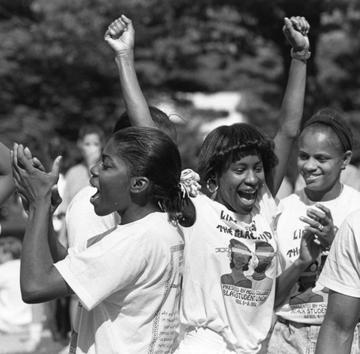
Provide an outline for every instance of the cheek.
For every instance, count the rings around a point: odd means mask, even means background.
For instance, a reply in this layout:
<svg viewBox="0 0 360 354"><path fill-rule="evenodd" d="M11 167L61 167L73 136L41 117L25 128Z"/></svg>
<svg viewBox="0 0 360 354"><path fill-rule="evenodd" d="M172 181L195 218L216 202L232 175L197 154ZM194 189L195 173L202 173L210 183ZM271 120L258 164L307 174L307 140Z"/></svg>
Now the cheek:
<svg viewBox="0 0 360 354"><path fill-rule="evenodd" d="M258 172L257 176L259 180L259 181L262 185L265 181L265 172L263 171L259 173Z"/></svg>

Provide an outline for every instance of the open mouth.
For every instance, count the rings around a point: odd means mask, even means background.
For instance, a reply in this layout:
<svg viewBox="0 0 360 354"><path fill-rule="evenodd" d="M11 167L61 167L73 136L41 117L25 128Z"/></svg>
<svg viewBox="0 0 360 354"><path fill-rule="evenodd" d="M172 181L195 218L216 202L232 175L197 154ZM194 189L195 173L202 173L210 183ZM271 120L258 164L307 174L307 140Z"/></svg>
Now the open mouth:
<svg viewBox="0 0 360 354"><path fill-rule="evenodd" d="M239 191L238 194L241 199L243 203L249 204L253 204L256 200L257 196L257 191Z"/></svg>
<svg viewBox="0 0 360 354"><path fill-rule="evenodd" d="M99 198L100 194L99 190L97 189L96 193L90 197L90 201L92 204Z"/></svg>

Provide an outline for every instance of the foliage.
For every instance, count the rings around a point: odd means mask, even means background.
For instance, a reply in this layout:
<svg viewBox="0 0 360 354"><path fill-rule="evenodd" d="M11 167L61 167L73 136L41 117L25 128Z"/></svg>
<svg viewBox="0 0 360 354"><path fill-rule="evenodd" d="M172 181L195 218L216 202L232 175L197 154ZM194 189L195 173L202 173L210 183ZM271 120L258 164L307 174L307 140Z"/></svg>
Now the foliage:
<svg viewBox="0 0 360 354"><path fill-rule="evenodd" d="M270 130L275 126L289 62L289 50L281 33L282 17L298 14L307 17L312 26L311 42L314 59L309 69L307 116L319 106L330 105L340 108L354 117L360 109L360 99L358 95L360 65L356 59L360 53L359 36L359 6L355 0L276 0L272 1L258 0L131 0L79 0L75 1L61 0L7 0L0 3L0 51L1 103L0 139L9 144L15 140L28 143L42 156L48 153L48 141L59 134L64 138L73 158L78 128L85 122L99 123L108 133L123 109L112 53L103 40L103 34L108 24L121 13L126 13L134 22L136 30L136 62L139 78L148 98L152 100L165 93L171 97L178 91L202 91L239 90L247 100L239 108L256 124ZM192 161L197 148L183 147L186 161ZM181 134L193 137L194 125L188 124L180 128ZM186 109L187 121L204 119L190 108Z"/></svg>

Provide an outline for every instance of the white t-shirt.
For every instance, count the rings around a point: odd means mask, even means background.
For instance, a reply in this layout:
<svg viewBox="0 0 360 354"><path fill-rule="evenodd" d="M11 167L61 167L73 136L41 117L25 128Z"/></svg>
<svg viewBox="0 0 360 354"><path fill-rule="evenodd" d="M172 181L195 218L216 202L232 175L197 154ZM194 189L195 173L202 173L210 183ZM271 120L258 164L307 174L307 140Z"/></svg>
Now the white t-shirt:
<svg viewBox="0 0 360 354"><path fill-rule="evenodd" d="M253 208L251 224L243 223L237 214L228 210L225 206L202 195L193 199L196 209L196 223L190 228L184 229L185 241L185 262L183 288L183 299L181 309L181 322L183 331L187 332L197 328L207 328L223 336L228 345L228 349L241 353L255 353L260 349L260 345L267 335L270 328L274 302L275 280L278 273L277 244L271 225L277 210L274 199L267 192L261 197L260 207Z"/></svg>
<svg viewBox="0 0 360 354"><path fill-rule="evenodd" d="M20 288L20 259L8 261L0 265L0 332L13 333L20 331L25 326L30 324L32 320L32 312L31 305L24 303L22 300Z"/></svg>
<svg viewBox="0 0 360 354"><path fill-rule="evenodd" d="M169 353L176 337L179 323L178 313L179 309L181 275L184 245L180 230L168 221L168 215L164 213L153 213L135 222L119 226L112 232L82 252L75 249L69 249L69 255L63 260L55 264L61 275L79 298L83 306L79 312L79 327L74 330L78 333L72 337L72 347L76 349L76 354L90 353L104 354L127 353Z"/></svg>
<svg viewBox="0 0 360 354"><path fill-rule="evenodd" d="M318 281L321 285L339 293L349 296L360 298L360 222L360 210L357 210L346 218L340 228L334 241L327 259Z"/></svg>
<svg viewBox="0 0 360 354"><path fill-rule="evenodd" d="M71 247L76 247L80 250L85 249L89 239L93 237L104 233L114 229L120 222L120 217L116 212L105 216L99 216L95 213L93 205L90 202L90 197L96 193L97 189L91 186L87 186L80 190L72 200L66 211L66 225L69 249Z"/></svg>
<svg viewBox="0 0 360 354"><path fill-rule="evenodd" d="M320 325L324 318L326 312L328 291L318 284L317 280L326 259L327 253L323 253L302 275L292 290L288 300L281 308L276 311L276 314L284 319L300 323L315 324ZM306 224L299 220L299 216L306 216L307 209L317 203L308 199L303 190L284 199L280 203L280 207L282 211L277 224L277 230L279 245L279 249L286 261L286 268L290 266L298 257L300 252L300 246L303 229ZM321 204L327 207L331 212L335 229L339 227L347 215L360 207L360 193L351 187L343 184L343 189L339 197L329 201L321 202Z"/></svg>

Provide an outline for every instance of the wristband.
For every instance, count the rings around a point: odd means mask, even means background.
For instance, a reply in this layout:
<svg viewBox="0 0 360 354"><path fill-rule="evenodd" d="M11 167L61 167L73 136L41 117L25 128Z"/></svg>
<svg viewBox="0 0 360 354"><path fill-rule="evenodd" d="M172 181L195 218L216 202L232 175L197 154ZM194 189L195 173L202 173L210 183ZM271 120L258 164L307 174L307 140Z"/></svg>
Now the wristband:
<svg viewBox="0 0 360 354"><path fill-rule="evenodd" d="M290 54L293 59L302 60L300 61L306 62L311 56L311 51L310 53L309 49L305 49L301 51L295 51L293 50L295 49L291 48Z"/></svg>

